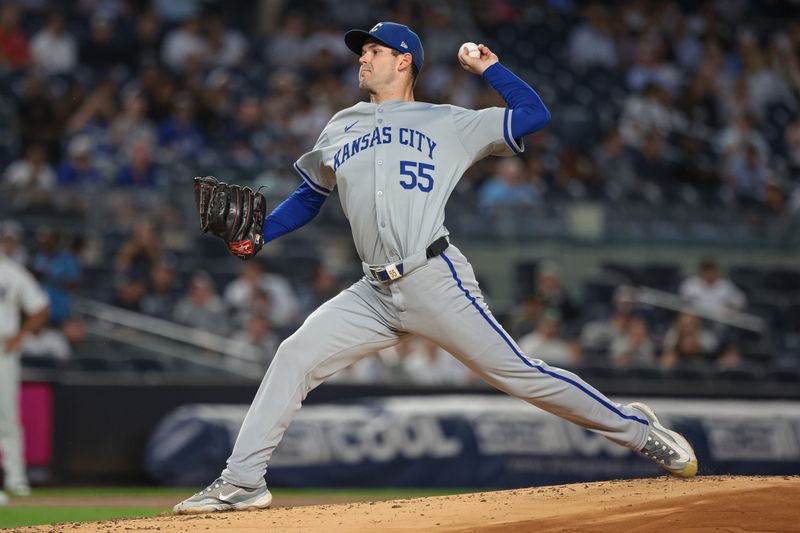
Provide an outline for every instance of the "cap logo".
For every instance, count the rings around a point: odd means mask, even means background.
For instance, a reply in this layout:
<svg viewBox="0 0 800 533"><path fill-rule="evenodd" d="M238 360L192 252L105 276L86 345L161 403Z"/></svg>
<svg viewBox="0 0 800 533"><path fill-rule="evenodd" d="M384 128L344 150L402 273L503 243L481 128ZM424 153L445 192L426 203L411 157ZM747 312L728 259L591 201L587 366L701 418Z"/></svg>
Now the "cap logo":
<svg viewBox="0 0 800 533"><path fill-rule="evenodd" d="M376 31L383 25L382 21L381 23L376 24L370 31L369 33L371 33Z"/></svg>
<svg viewBox="0 0 800 533"><path fill-rule="evenodd" d="M405 41L401 41L401 42L400 46L405 49L409 48L408 47L408 46Z"/></svg>

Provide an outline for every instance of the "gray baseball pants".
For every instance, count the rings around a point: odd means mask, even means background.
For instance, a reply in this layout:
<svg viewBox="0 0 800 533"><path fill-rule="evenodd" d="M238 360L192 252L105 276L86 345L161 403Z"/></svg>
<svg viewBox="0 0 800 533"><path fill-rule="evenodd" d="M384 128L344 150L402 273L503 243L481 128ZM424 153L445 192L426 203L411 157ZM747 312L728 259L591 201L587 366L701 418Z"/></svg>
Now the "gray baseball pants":
<svg viewBox="0 0 800 533"><path fill-rule="evenodd" d="M407 333L419 335L438 344L494 387L565 419L598 433L619 444L637 449L643 447L648 431L647 421L640 412L613 402L574 374L525 355L494 318L485 303L470 264L457 248L452 245L444 253L392 283L384 284L363 278L312 313L298 330L281 344L248 411L222 477L232 484L249 488L263 486L267 466L272 454L308 392L339 371L368 355L399 343Z"/></svg>

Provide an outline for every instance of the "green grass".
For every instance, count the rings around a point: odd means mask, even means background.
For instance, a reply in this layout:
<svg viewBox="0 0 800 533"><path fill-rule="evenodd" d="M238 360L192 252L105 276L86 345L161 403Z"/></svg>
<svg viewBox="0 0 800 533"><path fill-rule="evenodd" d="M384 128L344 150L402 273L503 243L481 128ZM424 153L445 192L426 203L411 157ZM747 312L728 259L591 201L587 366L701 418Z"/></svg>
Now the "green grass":
<svg viewBox="0 0 800 533"><path fill-rule="evenodd" d="M57 505L58 498L99 498L111 496L118 497L168 497L178 502L202 487L181 488L127 487L123 488L87 487L85 488L43 488L34 490L33 497L53 499L56 505L38 506L13 506L0 507L0 528L8 528L70 522L96 521L112 519L155 516L170 509L164 507L140 506L107 506L97 507ZM330 496L358 499L398 499L456 494L475 491L468 489L424 489L402 488L343 488L339 489L293 488L282 488L271 489L276 498L276 504L280 505L280 498L298 498L302 497L315 498Z"/></svg>
<svg viewBox="0 0 800 533"><path fill-rule="evenodd" d="M79 507L43 506L41 507L0 507L0 528L8 528L48 524L55 524L67 522L77 522L96 521L121 518L143 517L154 516L164 511L162 508L146 507Z"/></svg>

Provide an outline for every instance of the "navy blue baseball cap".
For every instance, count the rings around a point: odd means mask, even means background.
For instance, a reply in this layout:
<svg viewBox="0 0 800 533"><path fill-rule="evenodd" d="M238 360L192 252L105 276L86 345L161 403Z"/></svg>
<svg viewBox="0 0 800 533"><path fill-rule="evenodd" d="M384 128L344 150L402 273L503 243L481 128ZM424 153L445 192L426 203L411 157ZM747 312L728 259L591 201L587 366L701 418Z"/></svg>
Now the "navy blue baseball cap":
<svg viewBox="0 0 800 533"><path fill-rule="evenodd" d="M345 35L345 42L348 48L360 56L362 52L362 48L367 39L372 38L385 45L402 53L408 53L412 54L412 60L418 71L422 69L424 58L424 53L421 41L416 33L406 26L401 24L390 22L380 22L368 31L355 29L348 31Z"/></svg>

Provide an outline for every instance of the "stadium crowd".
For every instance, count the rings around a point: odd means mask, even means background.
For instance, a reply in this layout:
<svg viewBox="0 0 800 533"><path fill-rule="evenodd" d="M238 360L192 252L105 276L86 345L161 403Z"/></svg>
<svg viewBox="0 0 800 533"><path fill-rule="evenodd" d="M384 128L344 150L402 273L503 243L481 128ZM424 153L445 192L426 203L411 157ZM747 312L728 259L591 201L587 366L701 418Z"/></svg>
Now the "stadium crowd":
<svg viewBox="0 0 800 533"><path fill-rule="evenodd" d="M52 299L50 336L30 340L29 352L67 354L86 338L86 326L70 309L71 298L92 288L82 269L103 267L114 275L108 303L252 343L268 362L278 343L317 305L341 289L346 280L320 262L311 279L300 283L251 261L235 279L217 280L199 267L188 272L177 263L194 248L196 229L174 191L187 194L190 177L199 169L215 169L221 179L269 186L278 197L298 184L290 164L311 146L331 115L361 98L356 85L357 61L342 41L343 30L393 19L419 31L427 52L416 99L479 108L503 103L489 85L461 70L454 58L460 42L481 39L537 89L554 114L553 126L527 139L526 150L520 158L486 160L471 168L454 193L462 207L489 221L499 213L575 201L630 202L655 207L674 204L700 209L747 213L753 220L792 221L800 212L800 23L785 15L781 2L713 2L629 0L614 5L563 0L532 2L496 0L483 4L374 1L357 6L332 1L256 2L88 0L53 7L42 1L23 0L0 5L0 160L4 218L51 221L50 227L31 228L9 220L1 230L6 254L29 266ZM727 369L742 364L744 354L727 329L689 312L657 316L635 302L633 280L622 280L601 313L567 294L554 270L545 265L537 272L535 286L504 319L524 351L559 365L577 366L601 351L612 365L673 368L688 359ZM470 375L450 370L436 347L414 342L348 373L352 379L372 379L379 373L410 376L412 380L455 379L468 383ZM675 288L693 306L720 313L747 310L746 297L709 261Z"/></svg>

